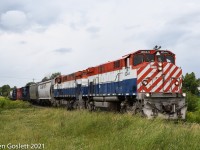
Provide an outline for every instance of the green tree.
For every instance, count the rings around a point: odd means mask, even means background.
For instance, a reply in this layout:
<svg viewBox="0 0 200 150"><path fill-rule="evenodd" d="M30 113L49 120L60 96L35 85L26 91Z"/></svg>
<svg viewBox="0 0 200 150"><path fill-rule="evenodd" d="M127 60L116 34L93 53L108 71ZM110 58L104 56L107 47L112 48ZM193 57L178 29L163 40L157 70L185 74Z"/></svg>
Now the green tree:
<svg viewBox="0 0 200 150"><path fill-rule="evenodd" d="M58 76L62 74L59 72L55 72L57 73L52 73L48 78L47 76L42 79L42 82L52 79L53 79Z"/></svg>
<svg viewBox="0 0 200 150"><path fill-rule="evenodd" d="M25 85L27 86L31 86L29 85L36 83L34 82L29 82Z"/></svg>
<svg viewBox="0 0 200 150"><path fill-rule="evenodd" d="M195 73L193 72L191 73L186 73L186 74L183 78L183 91L186 92L191 92L193 94L198 95L199 92L197 88L199 87L199 82L200 80L196 78Z"/></svg>
<svg viewBox="0 0 200 150"><path fill-rule="evenodd" d="M50 79L49 77L44 77L42 80L42 82L46 81Z"/></svg>
<svg viewBox="0 0 200 150"><path fill-rule="evenodd" d="M0 87L0 96L2 96L2 87Z"/></svg>
<svg viewBox="0 0 200 150"><path fill-rule="evenodd" d="M51 77L49 78L52 79L53 79L58 76L61 75L61 72L55 72L57 73L52 73Z"/></svg>
<svg viewBox="0 0 200 150"><path fill-rule="evenodd" d="M188 111L194 112L198 110L198 104L199 102L198 97L190 92L187 92L186 101L187 99L188 109L187 107Z"/></svg>
<svg viewBox="0 0 200 150"><path fill-rule="evenodd" d="M5 97L9 95L10 89L11 89L9 85L3 85L1 88L1 90L2 96L6 96Z"/></svg>

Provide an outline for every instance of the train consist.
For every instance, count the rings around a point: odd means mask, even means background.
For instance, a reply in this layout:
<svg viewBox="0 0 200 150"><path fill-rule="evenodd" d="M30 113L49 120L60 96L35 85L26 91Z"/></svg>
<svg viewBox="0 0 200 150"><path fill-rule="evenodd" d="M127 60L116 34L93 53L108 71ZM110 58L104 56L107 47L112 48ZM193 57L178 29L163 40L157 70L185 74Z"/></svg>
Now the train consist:
<svg viewBox="0 0 200 150"><path fill-rule="evenodd" d="M80 71L65 75L59 76L52 80L36 83L29 86L13 90L12 95L13 99L26 99L34 103L45 104L56 106L66 106L68 110L79 108L94 110L98 108L109 110L125 112L133 114L139 114L148 118L162 117L168 119L185 119L187 107L185 99L185 93L182 93L182 69L175 65L175 54L168 50L160 50L155 48L151 50L139 50L124 56L120 59L112 61Z"/></svg>

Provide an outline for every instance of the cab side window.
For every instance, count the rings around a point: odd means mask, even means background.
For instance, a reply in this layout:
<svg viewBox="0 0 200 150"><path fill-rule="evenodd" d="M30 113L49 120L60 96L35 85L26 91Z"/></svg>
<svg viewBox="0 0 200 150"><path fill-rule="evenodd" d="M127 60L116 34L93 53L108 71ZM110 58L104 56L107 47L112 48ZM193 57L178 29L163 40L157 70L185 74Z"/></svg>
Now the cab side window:
<svg viewBox="0 0 200 150"><path fill-rule="evenodd" d="M148 62L154 62L155 61L155 57L154 54L146 54L145 61Z"/></svg>
<svg viewBox="0 0 200 150"><path fill-rule="evenodd" d="M134 54L133 65L135 66L141 64L143 61L144 63L144 56L141 54L136 54L135 56Z"/></svg>
<svg viewBox="0 0 200 150"><path fill-rule="evenodd" d="M157 56L157 61L160 62L165 62L165 56L162 54Z"/></svg>
<svg viewBox="0 0 200 150"><path fill-rule="evenodd" d="M166 61L171 63L175 64L175 62L174 57L170 55L166 55Z"/></svg>

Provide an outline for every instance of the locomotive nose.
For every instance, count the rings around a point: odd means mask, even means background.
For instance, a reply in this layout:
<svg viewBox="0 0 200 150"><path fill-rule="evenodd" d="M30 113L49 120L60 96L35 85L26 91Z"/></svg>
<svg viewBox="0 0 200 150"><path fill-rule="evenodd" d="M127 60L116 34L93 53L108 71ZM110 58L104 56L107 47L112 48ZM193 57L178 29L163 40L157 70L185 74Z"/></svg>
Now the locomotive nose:
<svg viewBox="0 0 200 150"><path fill-rule="evenodd" d="M165 93L169 93L174 92L179 93L181 92L182 80L182 70L178 67L172 63L164 62L152 62L142 68L140 68L140 72L138 72L138 92L155 93L160 93L164 92Z"/></svg>

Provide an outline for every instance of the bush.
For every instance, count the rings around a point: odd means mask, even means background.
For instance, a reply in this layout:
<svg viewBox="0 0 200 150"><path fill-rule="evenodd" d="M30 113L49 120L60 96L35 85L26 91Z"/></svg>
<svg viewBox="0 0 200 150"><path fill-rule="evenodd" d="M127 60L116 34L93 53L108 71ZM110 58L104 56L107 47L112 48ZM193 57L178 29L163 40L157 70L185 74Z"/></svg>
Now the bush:
<svg viewBox="0 0 200 150"><path fill-rule="evenodd" d="M193 112L197 111L198 109L198 105L199 101L198 103L199 100L197 96L189 92L188 91L186 98L188 105L188 111Z"/></svg>
<svg viewBox="0 0 200 150"><path fill-rule="evenodd" d="M188 112L186 117L188 122L199 123L200 123L200 110L199 110L195 112Z"/></svg>
<svg viewBox="0 0 200 150"><path fill-rule="evenodd" d="M30 107L30 104L27 102L22 101L18 100L16 101L12 101L6 98L2 97L0 97L0 109L6 109L21 108L26 108Z"/></svg>

